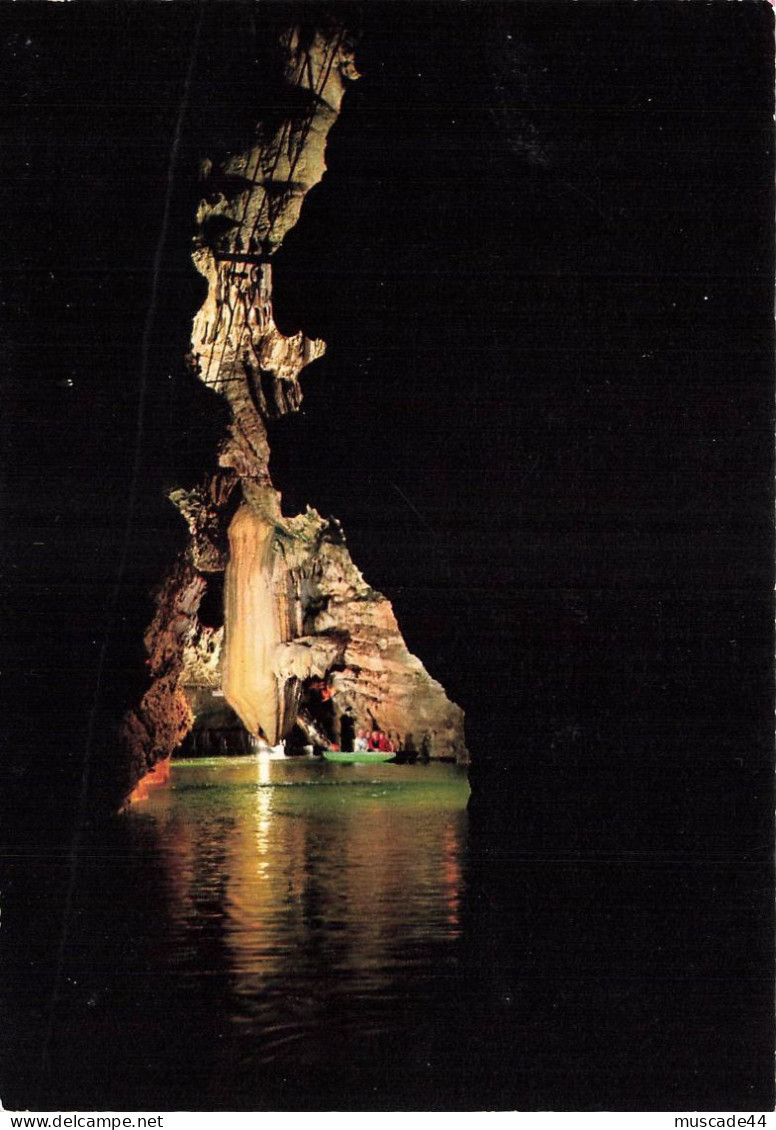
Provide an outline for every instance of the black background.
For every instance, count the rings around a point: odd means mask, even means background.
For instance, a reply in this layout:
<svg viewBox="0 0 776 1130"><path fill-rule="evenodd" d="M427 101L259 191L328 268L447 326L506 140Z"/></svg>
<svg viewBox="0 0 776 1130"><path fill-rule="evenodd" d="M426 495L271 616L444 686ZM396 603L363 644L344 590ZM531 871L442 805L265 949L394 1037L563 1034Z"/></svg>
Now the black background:
<svg viewBox="0 0 776 1130"><path fill-rule="evenodd" d="M355 562L392 601L408 643L466 712L472 764L471 982L493 1057L466 1080L472 1105L567 1109L772 1108L771 870L772 750L772 9L764 2L367 4L355 83L326 150L329 169L276 258L276 312L281 328L326 338L328 353L305 372L303 412L272 427L273 472L288 514L309 504L342 520ZM3 50L2 316L5 381L3 435L6 787L16 813L14 848L69 841L86 751L95 784L110 776L109 724L143 689L142 634L151 612L150 592L184 542L185 531L164 491L196 481L211 464L224 410L183 368L191 322L205 287L188 259L197 197L196 161L245 139L261 107L269 28L283 9L226 3L207 6L177 155L143 397L141 346L167 189L167 170L199 8L182 3L5 6L0 15ZM452 1102L444 1088L428 1104Z"/></svg>

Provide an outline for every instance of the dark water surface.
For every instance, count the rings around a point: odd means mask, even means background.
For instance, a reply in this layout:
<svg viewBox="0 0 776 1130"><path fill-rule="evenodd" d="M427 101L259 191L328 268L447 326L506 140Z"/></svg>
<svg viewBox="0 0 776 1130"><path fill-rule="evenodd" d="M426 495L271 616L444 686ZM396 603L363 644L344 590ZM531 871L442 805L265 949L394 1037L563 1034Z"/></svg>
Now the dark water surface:
<svg viewBox="0 0 776 1130"><path fill-rule="evenodd" d="M7 1109L58 1110L706 1110L771 1109L772 1066L767 1037L772 1030L770 862L720 836L679 846L665 828L682 794L680 778L663 765L664 792L624 767L618 778L588 768L585 793L556 766L552 797L545 777L528 776L522 805L470 804L466 773L452 766L345 766L314 762L262 762L246 759L176 764L172 782L128 813L83 829L73 867L73 839L21 822L9 855L11 880L3 889L2 1100ZM639 779L652 802L630 836L614 816ZM65 914L67 885L75 874L70 910Z"/></svg>
<svg viewBox="0 0 776 1130"><path fill-rule="evenodd" d="M67 1107L229 1109L315 1105L330 1094L374 1102L437 1078L455 1043L460 999L459 953L469 790L465 770L448 764L351 766L312 761L272 761L253 758L176 763L171 782L98 834L81 863L44 1078L52 1106Z"/></svg>
<svg viewBox="0 0 776 1130"><path fill-rule="evenodd" d="M228 978L213 1083L217 1094L251 1091L257 1073L280 1085L316 1086L344 1072L354 1081L382 1080L381 1057L400 1047L422 1055L422 1023L444 997L455 997L467 792L466 775L454 767L345 766L311 762L241 760L229 763L183 763L175 767L173 789L155 794L145 810L130 814L132 830L164 869L169 891L165 969L180 979Z"/></svg>

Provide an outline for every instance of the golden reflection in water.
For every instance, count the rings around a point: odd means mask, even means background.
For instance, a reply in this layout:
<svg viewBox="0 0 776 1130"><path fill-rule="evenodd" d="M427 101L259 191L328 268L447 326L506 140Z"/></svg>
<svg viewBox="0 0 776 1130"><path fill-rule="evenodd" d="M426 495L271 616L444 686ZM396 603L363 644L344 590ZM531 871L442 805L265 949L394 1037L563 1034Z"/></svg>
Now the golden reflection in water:
<svg viewBox="0 0 776 1130"><path fill-rule="evenodd" d="M443 841L444 861L443 867L445 898L448 914L447 921L449 926L457 932L459 925L459 915L462 877L461 868L461 846L455 828L449 825L445 829Z"/></svg>
<svg viewBox="0 0 776 1130"><path fill-rule="evenodd" d="M270 867L268 856L270 841L270 828L272 805L272 791L265 787L261 787L256 790L256 830L257 872L262 877ZM258 766L258 782L260 786L268 786L271 780L271 762L268 754L259 754L257 762Z"/></svg>
<svg viewBox="0 0 776 1130"><path fill-rule="evenodd" d="M290 1047L304 1060L322 1054L320 1034L335 1016L339 1032L379 1032L428 977L450 977L459 930L468 789L465 776L453 766L351 766L241 758L219 763L184 763L173 767L172 788L149 799L142 818L153 820L169 881L172 944L193 959L216 950L229 969L233 1021L249 1038L251 1060L272 1063Z"/></svg>

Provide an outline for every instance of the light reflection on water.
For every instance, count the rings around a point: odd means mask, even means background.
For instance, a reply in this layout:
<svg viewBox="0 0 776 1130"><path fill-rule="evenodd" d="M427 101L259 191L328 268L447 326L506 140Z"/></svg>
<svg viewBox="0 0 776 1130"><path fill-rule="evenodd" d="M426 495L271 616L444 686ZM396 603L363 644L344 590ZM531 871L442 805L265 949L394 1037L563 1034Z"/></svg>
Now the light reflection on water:
<svg viewBox="0 0 776 1130"><path fill-rule="evenodd" d="M379 1049L402 1062L406 1047L438 1043L446 1009L455 1003L468 791L465 771L455 766L351 766L312 761L238 759L176 763L170 787L156 792L128 818L153 845L166 875L168 933L165 964L187 976L228 975L227 1030L220 1035L219 1085L245 1090L254 1070L271 1070L285 1076L373 1070Z"/></svg>

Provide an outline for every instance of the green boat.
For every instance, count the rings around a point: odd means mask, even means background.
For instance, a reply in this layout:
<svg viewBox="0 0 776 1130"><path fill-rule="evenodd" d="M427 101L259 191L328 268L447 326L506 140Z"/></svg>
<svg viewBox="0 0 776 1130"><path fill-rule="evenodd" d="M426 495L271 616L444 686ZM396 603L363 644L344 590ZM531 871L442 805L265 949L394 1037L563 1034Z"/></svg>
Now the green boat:
<svg viewBox="0 0 776 1130"><path fill-rule="evenodd" d="M361 751L345 752L329 750L323 750L323 756L327 761L351 764L368 764L391 761L395 756L395 752Z"/></svg>

